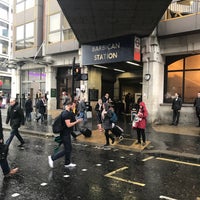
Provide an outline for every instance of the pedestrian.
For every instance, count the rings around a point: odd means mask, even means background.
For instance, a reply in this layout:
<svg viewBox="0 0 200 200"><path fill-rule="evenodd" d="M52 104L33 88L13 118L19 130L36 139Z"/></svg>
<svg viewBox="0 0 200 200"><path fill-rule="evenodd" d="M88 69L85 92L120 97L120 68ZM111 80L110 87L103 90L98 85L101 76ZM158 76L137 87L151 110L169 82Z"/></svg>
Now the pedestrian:
<svg viewBox="0 0 200 200"><path fill-rule="evenodd" d="M86 113L86 107L85 100L83 97L83 99L79 101L77 108L77 117L79 118L83 118L84 122L85 121L87 120Z"/></svg>
<svg viewBox="0 0 200 200"><path fill-rule="evenodd" d="M175 93L175 97L172 102L173 118L172 124L170 125L174 125L177 126L179 122L180 115L180 111L182 106L182 99L178 93Z"/></svg>
<svg viewBox="0 0 200 200"><path fill-rule="evenodd" d="M5 176L13 175L18 172L18 168L10 169L7 159L8 158L3 158L5 159L0 160L0 165L4 175ZM4 138L3 134L2 121L1 108L0 111L0 145L4 144ZM0 109L2 104L3 99L1 95L0 97Z"/></svg>
<svg viewBox="0 0 200 200"><path fill-rule="evenodd" d="M104 103L103 105L102 118L102 124L105 131L106 144L103 146L109 146L110 144L109 139L111 139L112 143L113 144L115 140L113 134L111 134L113 133L109 134L109 131L112 132L112 121L110 120L112 116L112 110L108 108L110 108L110 107L108 103Z"/></svg>
<svg viewBox="0 0 200 200"><path fill-rule="evenodd" d="M30 122L31 120L31 113L33 110L32 101L30 96L29 94L25 103L25 109L26 117L26 121Z"/></svg>
<svg viewBox="0 0 200 200"><path fill-rule="evenodd" d="M73 130L73 127L78 123L82 121L82 118L78 119L75 119L75 116L71 110L73 105L71 101L70 101L66 103L65 110L62 115L64 130L60 134L61 140L64 146L64 149L57 152L52 155L48 156L48 162L50 167L53 168L54 166L54 161L64 156L65 156L65 160L64 165L66 168L72 168L76 166L76 164L72 163L71 160L72 145L71 140L71 134Z"/></svg>
<svg viewBox="0 0 200 200"><path fill-rule="evenodd" d="M25 143L18 130L18 128L22 125L24 125L24 115L23 111L16 100L17 99L11 98L10 101L10 105L7 111L6 124L10 123L11 128L10 137L7 139L6 144L9 146L12 141L12 140L15 135L20 142L20 146L19 144L18 147L23 147L24 143Z"/></svg>
<svg viewBox="0 0 200 200"><path fill-rule="evenodd" d="M131 94L129 93L128 92L125 96L126 109L126 113L129 113L130 111L131 95L130 97Z"/></svg>
<svg viewBox="0 0 200 200"><path fill-rule="evenodd" d="M41 96L43 97L40 99L39 98L38 105L38 111L40 114L36 119L37 123L41 118L41 122L44 122L44 116L46 112L46 103L45 96Z"/></svg>
<svg viewBox="0 0 200 200"><path fill-rule="evenodd" d="M101 114L103 110L103 108L102 99L98 99L98 101L96 105L95 104L95 109L97 122L97 126L100 131L104 130L102 128L102 119Z"/></svg>
<svg viewBox="0 0 200 200"><path fill-rule="evenodd" d="M142 100L139 104L139 110L137 114L138 119L139 117L137 124L137 143L135 144L141 144L141 138L142 136L142 141L143 141L142 145L145 146L146 144L146 139L145 130L147 122L148 112L145 104Z"/></svg>
<svg viewBox="0 0 200 200"><path fill-rule="evenodd" d="M69 96L67 95L66 91L63 91L62 96L62 100L63 110L65 110L65 106L67 102L67 101L71 101Z"/></svg>
<svg viewBox="0 0 200 200"><path fill-rule="evenodd" d="M109 103L109 93L106 93L102 98L102 103Z"/></svg>
<svg viewBox="0 0 200 200"><path fill-rule="evenodd" d="M197 94L197 98L196 96L194 103L194 107L196 108L196 115L199 121L198 127L200 127L200 92L198 92Z"/></svg>

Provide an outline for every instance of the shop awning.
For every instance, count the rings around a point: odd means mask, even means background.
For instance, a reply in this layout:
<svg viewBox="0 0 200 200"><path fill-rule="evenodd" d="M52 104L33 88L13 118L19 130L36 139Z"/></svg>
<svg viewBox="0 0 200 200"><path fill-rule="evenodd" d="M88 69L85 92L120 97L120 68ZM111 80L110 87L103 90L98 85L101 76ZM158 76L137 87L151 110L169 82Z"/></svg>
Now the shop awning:
<svg viewBox="0 0 200 200"><path fill-rule="evenodd" d="M82 44L121 36L128 35L136 35L142 37L147 36L152 33L152 32L160 20L165 11L168 7L172 0L152 0L154 1L146 0L84 0L57 0L60 5L65 16L72 28L78 40Z"/></svg>

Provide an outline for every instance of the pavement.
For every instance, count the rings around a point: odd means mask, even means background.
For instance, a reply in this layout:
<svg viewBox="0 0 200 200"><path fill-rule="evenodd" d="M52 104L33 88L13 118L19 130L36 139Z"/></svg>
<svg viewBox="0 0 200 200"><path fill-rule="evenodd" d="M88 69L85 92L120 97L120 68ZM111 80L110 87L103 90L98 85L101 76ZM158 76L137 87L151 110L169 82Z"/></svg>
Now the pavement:
<svg viewBox="0 0 200 200"><path fill-rule="evenodd" d="M126 115L121 115L119 118L119 122L118 124L124 131L122 135L123 139L115 138L115 142L106 148L113 148L144 153L157 156L161 155L165 155L169 157L175 157L182 160L189 159L194 159L198 162L200 162L200 127L196 127L195 125L191 125L181 124L177 126L172 126L167 124L153 125L154 126L148 125L146 129L146 135L147 141L145 146L140 145L136 144L137 141L136 130L132 129L130 121L130 116ZM19 129L22 134L28 134L37 136L48 137L54 137L58 135L53 134L51 126L52 123L52 119L49 119L43 123L34 121L34 116L31 122L26 122L26 124ZM73 142L77 142L90 144L96 146L100 148L105 148L103 146L105 143L105 138L104 133L98 130L96 124L94 117L90 119L89 118L85 126L92 130L92 137L86 137L82 134L77 137ZM8 137L10 126L5 123L7 109L2 109L2 115L3 127L5 131L5 137ZM83 124L79 126L83 127Z"/></svg>

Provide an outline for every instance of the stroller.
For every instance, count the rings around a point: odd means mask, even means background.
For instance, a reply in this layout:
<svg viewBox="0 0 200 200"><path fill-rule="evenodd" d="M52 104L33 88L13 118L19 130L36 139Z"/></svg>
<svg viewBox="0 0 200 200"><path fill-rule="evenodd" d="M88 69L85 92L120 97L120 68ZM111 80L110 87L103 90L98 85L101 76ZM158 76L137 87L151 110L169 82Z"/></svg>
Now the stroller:
<svg viewBox="0 0 200 200"><path fill-rule="evenodd" d="M114 135L118 138L120 139L118 140L123 140L123 135L122 135L124 132L124 130L120 127L117 125L113 123L112 124L112 130L111 130Z"/></svg>

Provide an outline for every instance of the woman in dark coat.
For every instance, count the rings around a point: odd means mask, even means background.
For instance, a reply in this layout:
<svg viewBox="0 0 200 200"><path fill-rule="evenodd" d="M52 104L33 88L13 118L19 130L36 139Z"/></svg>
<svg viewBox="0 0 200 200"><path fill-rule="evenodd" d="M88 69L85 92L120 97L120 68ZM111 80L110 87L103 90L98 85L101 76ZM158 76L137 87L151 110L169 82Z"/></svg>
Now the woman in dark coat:
<svg viewBox="0 0 200 200"><path fill-rule="evenodd" d="M27 121L31 121L31 113L33 110L32 101L30 96L29 95L25 103L25 107L26 119Z"/></svg>
<svg viewBox="0 0 200 200"><path fill-rule="evenodd" d="M146 146L146 141L145 130L147 122L148 110L147 112L146 106L144 102L140 102L139 105L140 107L137 115L139 118L139 120L137 128L137 137L138 141L137 144L141 144L141 135L142 137L143 144L142 142L143 147L145 144Z"/></svg>
<svg viewBox="0 0 200 200"><path fill-rule="evenodd" d="M97 125L99 130L102 131L102 119L101 114L103 109L102 100L103 99L99 99L95 107L96 114L97 120Z"/></svg>
<svg viewBox="0 0 200 200"><path fill-rule="evenodd" d="M109 109L110 107L108 103L104 103L103 106L102 117L102 121L103 127L105 131L106 142L105 146L106 146L110 145L109 140L110 139L111 139L112 143L113 144L115 140L113 134L109 134L109 131L113 130L112 129L112 123L110 119L111 119L112 115L112 110Z"/></svg>

